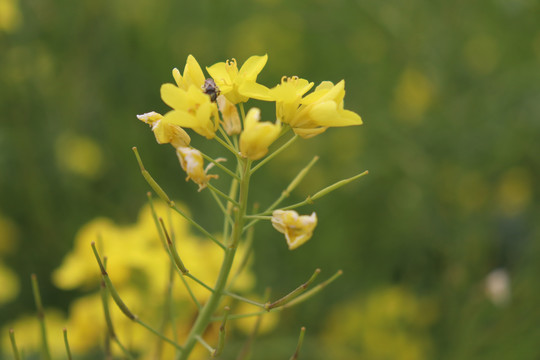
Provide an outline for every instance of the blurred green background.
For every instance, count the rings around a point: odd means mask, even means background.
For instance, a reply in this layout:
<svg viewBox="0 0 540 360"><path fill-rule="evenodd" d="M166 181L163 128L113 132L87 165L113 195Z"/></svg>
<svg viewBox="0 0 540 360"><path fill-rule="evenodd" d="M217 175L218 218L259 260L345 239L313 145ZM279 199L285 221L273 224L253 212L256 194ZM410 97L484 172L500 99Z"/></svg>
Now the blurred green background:
<svg viewBox="0 0 540 360"><path fill-rule="evenodd" d="M318 211L319 225L312 240L292 253L267 223L258 227L255 268L261 293L269 285L277 294L289 291L320 267L327 276L342 268L344 276L316 298L283 316L278 329L258 340L254 359L276 359L291 356L300 326L308 327L303 359L539 359L540 319L540 207L538 186L540 167L540 3L533 0L430 1L266 0L251 1L95 0L91 1L43 0L0 0L0 265L16 273L20 283L19 296L0 305L0 325L33 310L29 274L39 274L44 303L64 309L77 294L57 290L50 280L50 272L59 266L79 227L100 214L122 223L132 223L145 200L146 187L130 148L137 145L150 172L172 196L185 202L200 222L211 227L217 211L209 194L196 192L193 183L187 183L171 148L157 145L153 136L134 116L152 110L164 113L168 110L159 97L160 84L172 81L171 68L183 68L187 55L192 53L203 67L234 57L241 63L251 55L269 54L269 61L258 80L271 87L284 75L297 75L315 82L346 80L345 106L363 116L363 127L332 129L315 138L299 142L254 177L254 184L264 191L256 198L267 205L315 154L321 158L311 176L291 197L291 203L333 182L368 169L370 174L301 212ZM194 146L216 151L194 135Z"/></svg>

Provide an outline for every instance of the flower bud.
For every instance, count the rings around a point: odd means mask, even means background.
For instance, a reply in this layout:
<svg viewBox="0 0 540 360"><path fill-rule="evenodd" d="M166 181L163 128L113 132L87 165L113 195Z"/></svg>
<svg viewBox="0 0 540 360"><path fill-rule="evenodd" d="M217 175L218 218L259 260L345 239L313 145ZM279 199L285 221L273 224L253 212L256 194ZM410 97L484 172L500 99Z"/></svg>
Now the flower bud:
<svg viewBox="0 0 540 360"><path fill-rule="evenodd" d="M244 129L240 137L240 149L241 155L252 160L257 160L263 157L268 152L268 148L278 137L281 131L281 123L274 124L270 122L260 122L260 110L257 108L251 108L246 116Z"/></svg>

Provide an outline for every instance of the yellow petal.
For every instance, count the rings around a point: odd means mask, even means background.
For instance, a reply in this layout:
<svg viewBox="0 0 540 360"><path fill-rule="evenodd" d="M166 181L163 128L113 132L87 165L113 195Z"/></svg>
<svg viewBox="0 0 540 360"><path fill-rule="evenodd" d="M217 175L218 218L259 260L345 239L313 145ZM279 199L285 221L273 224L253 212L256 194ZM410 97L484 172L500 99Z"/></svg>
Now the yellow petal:
<svg viewBox="0 0 540 360"><path fill-rule="evenodd" d="M227 66L225 62L220 62L206 68L208 72L220 88L221 93L226 93L226 90L221 87L225 84L231 84L232 80L229 71L227 70Z"/></svg>
<svg viewBox="0 0 540 360"><path fill-rule="evenodd" d="M258 75L264 67L266 63L268 58L267 53L263 56L252 56L244 63L239 71L238 75L246 79L255 81Z"/></svg>
<svg viewBox="0 0 540 360"><path fill-rule="evenodd" d="M189 55L185 66L184 71L183 78L184 76L184 82L186 82L190 85L192 84L199 88L203 85L205 81L205 77L203 72L200 66L196 60L192 55Z"/></svg>
<svg viewBox="0 0 540 360"><path fill-rule="evenodd" d="M240 95L264 101L271 101L274 99L270 95L270 90L265 86L252 81L247 81L242 83L239 87L238 91Z"/></svg>
<svg viewBox="0 0 540 360"><path fill-rule="evenodd" d="M175 124L187 128L192 128L198 125L198 122L195 116L188 112L183 110L174 110L167 113L162 120L165 123Z"/></svg>
<svg viewBox="0 0 540 360"><path fill-rule="evenodd" d="M152 129L156 138L156 140L159 144L163 144L170 143L174 148L188 146L191 140L189 136L180 126L162 121L158 121Z"/></svg>
<svg viewBox="0 0 540 360"><path fill-rule="evenodd" d="M162 84L160 91L162 100L173 109L182 109L187 108L188 104L187 105L186 92L170 83Z"/></svg>

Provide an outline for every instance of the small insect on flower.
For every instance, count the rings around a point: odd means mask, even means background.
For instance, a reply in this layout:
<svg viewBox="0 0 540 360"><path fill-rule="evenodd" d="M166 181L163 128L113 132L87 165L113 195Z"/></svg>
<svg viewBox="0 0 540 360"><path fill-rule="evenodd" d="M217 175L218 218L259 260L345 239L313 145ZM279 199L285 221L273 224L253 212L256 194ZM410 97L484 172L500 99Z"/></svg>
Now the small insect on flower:
<svg viewBox="0 0 540 360"><path fill-rule="evenodd" d="M220 93L220 91L218 87L212 78L207 78L202 86L203 93L208 94L212 102L216 102L217 97Z"/></svg>

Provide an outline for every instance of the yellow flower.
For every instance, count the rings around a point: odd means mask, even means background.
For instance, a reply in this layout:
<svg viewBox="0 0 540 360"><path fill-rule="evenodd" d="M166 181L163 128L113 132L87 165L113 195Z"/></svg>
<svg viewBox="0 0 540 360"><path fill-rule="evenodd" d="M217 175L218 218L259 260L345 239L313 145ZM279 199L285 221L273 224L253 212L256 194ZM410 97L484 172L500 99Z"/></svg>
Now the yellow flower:
<svg viewBox="0 0 540 360"><path fill-rule="evenodd" d="M137 115L138 119L150 125L158 143L163 144L170 143L174 148L188 146L191 140L189 136L180 126L162 121L163 116L160 114L153 111L141 115Z"/></svg>
<svg viewBox="0 0 540 360"><path fill-rule="evenodd" d="M211 97L202 92L202 88L192 84L185 90L169 83L161 85L161 96L163 101L168 105L174 109L166 114L163 119L164 122L192 129L199 134L209 139L213 138L219 125L219 117L216 103L211 101Z"/></svg>
<svg viewBox="0 0 540 360"><path fill-rule="evenodd" d="M197 88L202 88L205 81L205 77L202 70L196 59L190 54L187 59L186 64L184 68L184 72L183 77L177 68L174 68L172 72L176 83L179 88L187 91L192 84Z"/></svg>
<svg viewBox="0 0 540 360"><path fill-rule="evenodd" d="M236 106L232 103L225 97L225 96L221 95L217 97L217 102L220 113L221 111L223 122L223 127L228 135L239 134L241 131L241 123L239 115Z"/></svg>
<svg viewBox="0 0 540 360"><path fill-rule="evenodd" d="M281 125L279 122L275 124L268 122L260 123L260 110L257 108L251 108L246 116L244 130L240 136L240 149L241 155L252 160L256 160L262 158L268 151L268 147L276 140L280 133L281 129Z"/></svg>
<svg viewBox="0 0 540 360"><path fill-rule="evenodd" d="M299 215L295 210L275 210L272 215L272 224L274 228L285 235L289 249L293 250L303 244L311 238L314 229L317 224L317 217L314 211L310 216L306 215Z"/></svg>
<svg viewBox="0 0 540 360"><path fill-rule="evenodd" d="M282 121L288 123L297 134L305 138L312 137L323 132L329 127L339 127L357 125L361 125L362 121L359 115L349 110L345 110L343 101L345 94L344 85L345 87L344 79L335 85L328 81L324 81L316 88L314 92L308 95L301 100L301 105L294 114L288 118L284 117Z"/></svg>
<svg viewBox="0 0 540 360"><path fill-rule="evenodd" d="M222 93L234 104L245 102L250 98L245 93L244 89L249 88L251 93L257 91L262 94L269 89L261 85L256 83L257 77L267 62L268 56L253 56L246 60L239 71L235 59L225 62L221 62L206 68L208 72L212 77ZM270 101L270 98L265 99Z"/></svg>
<svg viewBox="0 0 540 360"><path fill-rule="evenodd" d="M361 125L362 121L359 115L343 108L343 101L345 93L343 80L335 85L331 82L327 81L322 82L312 93L303 98L304 94L312 88L313 84L304 79L296 77L289 78L283 77L280 84L269 90L253 87L247 87L243 88L245 95L262 100L270 99L276 102L276 111L277 119L291 126L294 132L304 138L310 138L325 131L329 127L338 127L356 125Z"/></svg>
<svg viewBox="0 0 540 360"><path fill-rule="evenodd" d="M200 191L206 187L210 179L214 178L218 179L218 175L208 175L207 172L215 165L211 162L204 170L203 166L204 162L201 152L193 148L187 147L178 147L177 150L177 155L180 162L182 169L188 174L186 181L192 180L199 185L198 191ZM222 159L216 159L219 160L224 160Z"/></svg>

